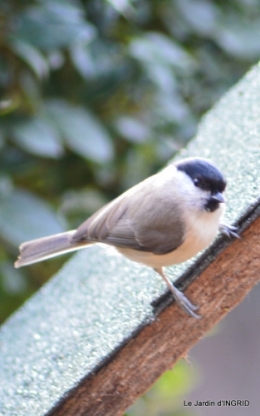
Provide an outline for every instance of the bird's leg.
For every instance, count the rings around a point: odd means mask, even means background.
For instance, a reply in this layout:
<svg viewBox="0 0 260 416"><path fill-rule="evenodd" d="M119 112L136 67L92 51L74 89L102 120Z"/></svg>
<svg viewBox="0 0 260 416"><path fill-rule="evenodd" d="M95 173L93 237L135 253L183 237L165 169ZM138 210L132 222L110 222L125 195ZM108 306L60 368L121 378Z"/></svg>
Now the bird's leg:
<svg viewBox="0 0 260 416"><path fill-rule="evenodd" d="M171 282L164 273L162 268L154 268L155 271L160 274L161 277L163 278L171 292L174 298L177 303L186 313L195 318L199 319L201 317L194 312L194 311L198 309L198 307L192 304L189 300L184 294L184 293L177 289Z"/></svg>
<svg viewBox="0 0 260 416"><path fill-rule="evenodd" d="M237 232L238 231L238 227L234 226L232 226L225 224L220 224L219 227L219 231L225 235L230 238L234 237L237 238L241 238Z"/></svg>

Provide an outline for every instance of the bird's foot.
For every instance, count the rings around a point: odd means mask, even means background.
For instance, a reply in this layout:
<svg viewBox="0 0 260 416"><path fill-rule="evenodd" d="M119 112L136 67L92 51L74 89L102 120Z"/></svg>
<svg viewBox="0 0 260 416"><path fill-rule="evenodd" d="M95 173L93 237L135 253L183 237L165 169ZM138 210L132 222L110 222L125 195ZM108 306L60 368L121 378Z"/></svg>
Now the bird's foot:
<svg viewBox="0 0 260 416"><path fill-rule="evenodd" d="M199 308L189 301L189 300L184 294L183 292L176 288L164 273L163 269L161 268L155 268L154 270L158 273L159 273L166 283L174 298L177 303L186 313L195 318L199 319L201 317L194 312Z"/></svg>
<svg viewBox="0 0 260 416"><path fill-rule="evenodd" d="M194 312L199 309L198 306L197 306L190 302L190 300L185 296L183 292L182 292L173 285L172 284L172 289L171 291L173 295L175 300L180 307L188 314L193 317L197 319L198 319L202 318L197 314Z"/></svg>
<svg viewBox="0 0 260 416"><path fill-rule="evenodd" d="M237 232L238 231L238 227L234 226L232 226L225 224L220 224L219 229L219 231L225 235L229 238L233 238L231 237L237 238L241 238Z"/></svg>

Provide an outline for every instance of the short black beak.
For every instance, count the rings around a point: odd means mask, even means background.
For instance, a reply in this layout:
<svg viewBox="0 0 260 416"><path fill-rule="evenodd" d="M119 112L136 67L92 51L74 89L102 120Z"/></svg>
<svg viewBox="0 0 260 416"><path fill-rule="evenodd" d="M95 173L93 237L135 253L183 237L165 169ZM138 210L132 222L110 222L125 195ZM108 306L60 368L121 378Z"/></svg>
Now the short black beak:
<svg viewBox="0 0 260 416"><path fill-rule="evenodd" d="M220 203L224 203L225 202L224 195L223 197L222 193L219 192L215 193L215 194L211 196L211 200L212 200L216 201Z"/></svg>

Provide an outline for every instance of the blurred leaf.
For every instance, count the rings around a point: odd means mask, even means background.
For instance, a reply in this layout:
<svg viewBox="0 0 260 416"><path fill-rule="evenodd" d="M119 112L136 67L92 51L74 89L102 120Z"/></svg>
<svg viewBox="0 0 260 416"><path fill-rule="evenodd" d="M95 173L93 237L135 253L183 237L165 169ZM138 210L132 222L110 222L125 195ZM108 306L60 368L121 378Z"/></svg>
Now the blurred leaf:
<svg viewBox="0 0 260 416"><path fill-rule="evenodd" d="M148 161L153 159L154 154L153 152L154 148L149 146L142 146L142 149L135 148L131 149L127 152L127 156L124 165L124 171L121 179L124 189L127 189L135 185L149 176Z"/></svg>
<svg viewBox="0 0 260 416"><path fill-rule="evenodd" d="M3 197L8 197L13 190L14 188L12 181L10 176L5 173L0 175L0 196Z"/></svg>
<svg viewBox="0 0 260 416"><path fill-rule="evenodd" d="M4 132L2 128L0 128L0 149L4 146L5 142L5 137Z"/></svg>
<svg viewBox="0 0 260 416"><path fill-rule="evenodd" d="M154 63L156 64L150 65L149 65L147 69L147 73L149 74L150 78L157 86L161 91L163 95L164 94L168 95L168 96L176 91L176 80L172 70L169 66L158 64Z"/></svg>
<svg viewBox="0 0 260 416"><path fill-rule="evenodd" d="M78 191L79 190L70 190L66 192L63 196L60 211L63 214L69 219L72 226L72 228L78 227L78 225L95 212L100 208L105 205L108 201L101 192L95 189L87 189L89 188Z"/></svg>
<svg viewBox="0 0 260 416"><path fill-rule="evenodd" d="M130 17L135 15L135 11L132 4L131 0L106 0L114 9L126 17Z"/></svg>
<svg viewBox="0 0 260 416"><path fill-rule="evenodd" d="M260 44L259 40L260 36L260 21L257 25L253 24L249 26L250 25L243 25L237 22L231 22L227 21L224 25L219 27L214 37L219 46L229 54L241 59L246 59L250 60L255 59L259 59L260 53Z"/></svg>
<svg viewBox="0 0 260 416"><path fill-rule="evenodd" d="M205 0L176 0L176 5L179 10L186 21L192 28L195 32L203 36L212 34L217 26L217 20L220 14L218 9L216 5L212 2Z"/></svg>
<svg viewBox="0 0 260 416"><path fill-rule="evenodd" d="M182 123L190 116L189 108L183 100L182 96L178 94L175 94L171 96L162 93L158 93L155 99L155 113L165 120L171 123L175 122L178 123Z"/></svg>
<svg viewBox="0 0 260 416"><path fill-rule="evenodd" d="M136 38L130 43L129 50L131 55L136 58L142 62L146 62L150 64L158 64L159 63L179 68L186 69L186 70L191 69L194 64L194 60L185 50L181 45L176 42L171 38L158 32L147 32L141 37Z"/></svg>
<svg viewBox="0 0 260 416"><path fill-rule="evenodd" d="M80 211L85 213L86 217L88 212L89 215L97 210L103 206L108 202L100 192L94 189L88 189L79 191L69 190L63 195L61 208L61 212L67 213L80 212Z"/></svg>
<svg viewBox="0 0 260 416"><path fill-rule="evenodd" d="M126 414L129 416L156 416L160 414L167 416L180 415L186 414L183 410L183 397L190 391L192 386L194 383L194 372L182 359L175 364L173 369L165 372L153 386L148 391L144 396L138 399L134 405L129 408Z"/></svg>
<svg viewBox="0 0 260 416"><path fill-rule="evenodd" d="M17 144L30 153L45 157L57 158L61 156L63 152L63 149L60 140L58 130L45 120L39 117L35 117L20 122L16 122L11 128L11 132L12 136L17 143Z"/></svg>
<svg viewBox="0 0 260 416"><path fill-rule="evenodd" d="M13 265L13 261L1 261L0 264L0 324L5 320L7 316L14 312L25 300L29 296L32 294L35 288L31 281L26 280L25 274L24 270L19 269L15 269Z"/></svg>
<svg viewBox="0 0 260 416"><path fill-rule="evenodd" d="M2 275L2 282L1 282L4 290L10 294L20 294L26 290L27 288L27 284L26 280L23 275L23 273L21 270L15 269L12 263L8 261L3 261L1 262L0 263L0 275Z"/></svg>
<svg viewBox="0 0 260 416"><path fill-rule="evenodd" d="M123 75L124 78L127 74L124 72L128 71L129 64L123 47L118 43L114 43L106 39L105 40L101 39L96 39L88 45L84 44L80 44L74 45L70 48L71 58L75 67L84 78L93 80L93 79L99 83L101 91L104 87L104 83L107 83L108 79L111 83L111 79L118 78L117 85Z"/></svg>
<svg viewBox="0 0 260 416"><path fill-rule="evenodd" d="M47 56L49 65L52 70L56 70L61 68L65 62L65 58L63 53L59 50L51 50L48 54Z"/></svg>
<svg viewBox="0 0 260 416"><path fill-rule="evenodd" d="M13 245L18 245L24 241L40 237L46 236L50 234L58 233L63 231L57 217L50 208L44 201L30 193L19 189L15 189L8 194L0 195L0 233L3 239L4 239Z"/></svg>
<svg viewBox="0 0 260 416"><path fill-rule="evenodd" d="M18 96L17 95L10 98L8 98L0 101L0 116L3 117L3 116L12 112L15 110L16 110L20 103L20 100Z"/></svg>
<svg viewBox="0 0 260 416"><path fill-rule="evenodd" d="M19 27L16 35L18 39L22 39L27 42L44 49L49 50L58 48L68 46L76 42L88 42L94 38L96 32L94 27L84 19L83 10L70 2L65 0L46 0L37 6L32 6L19 16Z"/></svg>
<svg viewBox="0 0 260 416"><path fill-rule="evenodd" d="M92 57L86 45L79 44L80 45L78 45L72 47L70 52L71 54L71 58L74 64L74 65L83 78L87 79L91 78L96 74L95 69L95 65L93 61Z"/></svg>
<svg viewBox="0 0 260 416"><path fill-rule="evenodd" d="M162 400L164 396L166 398L172 396L178 396L184 393L186 394L190 390L193 383L192 375L193 373L192 369L190 368L188 364L180 360L171 370L166 371L160 379L156 383L153 387L156 391L155 395L156 394L160 396Z"/></svg>
<svg viewBox="0 0 260 416"><path fill-rule="evenodd" d="M40 51L28 43L24 42L20 40L13 40L10 44L11 49L15 52L15 54L25 61L28 65L40 79L46 77L48 74L48 63L46 59L40 52Z"/></svg>
<svg viewBox="0 0 260 416"><path fill-rule="evenodd" d="M98 119L88 111L81 107L77 106L72 106L63 101L54 101L49 102L47 110L55 123L63 135L66 142L69 147L81 156L88 158L96 162L102 163L110 160L113 156L113 150L112 141L108 133Z"/></svg>
<svg viewBox="0 0 260 416"><path fill-rule="evenodd" d="M115 122L115 125L120 135L121 135L131 142L136 143L142 143L147 141L151 136L151 132L148 126L143 123L139 120L133 117L121 116L120 118L119 116Z"/></svg>

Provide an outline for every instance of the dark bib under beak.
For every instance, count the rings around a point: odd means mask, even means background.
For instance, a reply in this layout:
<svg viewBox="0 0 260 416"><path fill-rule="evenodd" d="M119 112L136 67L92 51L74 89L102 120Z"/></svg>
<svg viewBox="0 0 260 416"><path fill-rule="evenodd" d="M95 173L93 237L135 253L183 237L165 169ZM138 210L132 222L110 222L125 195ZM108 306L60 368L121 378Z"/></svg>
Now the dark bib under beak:
<svg viewBox="0 0 260 416"><path fill-rule="evenodd" d="M224 203L225 201L224 197L223 197L222 193L218 192L217 192L210 197L205 206L205 210L209 212L213 212L217 210L219 207L220 203Z"/></svg>

